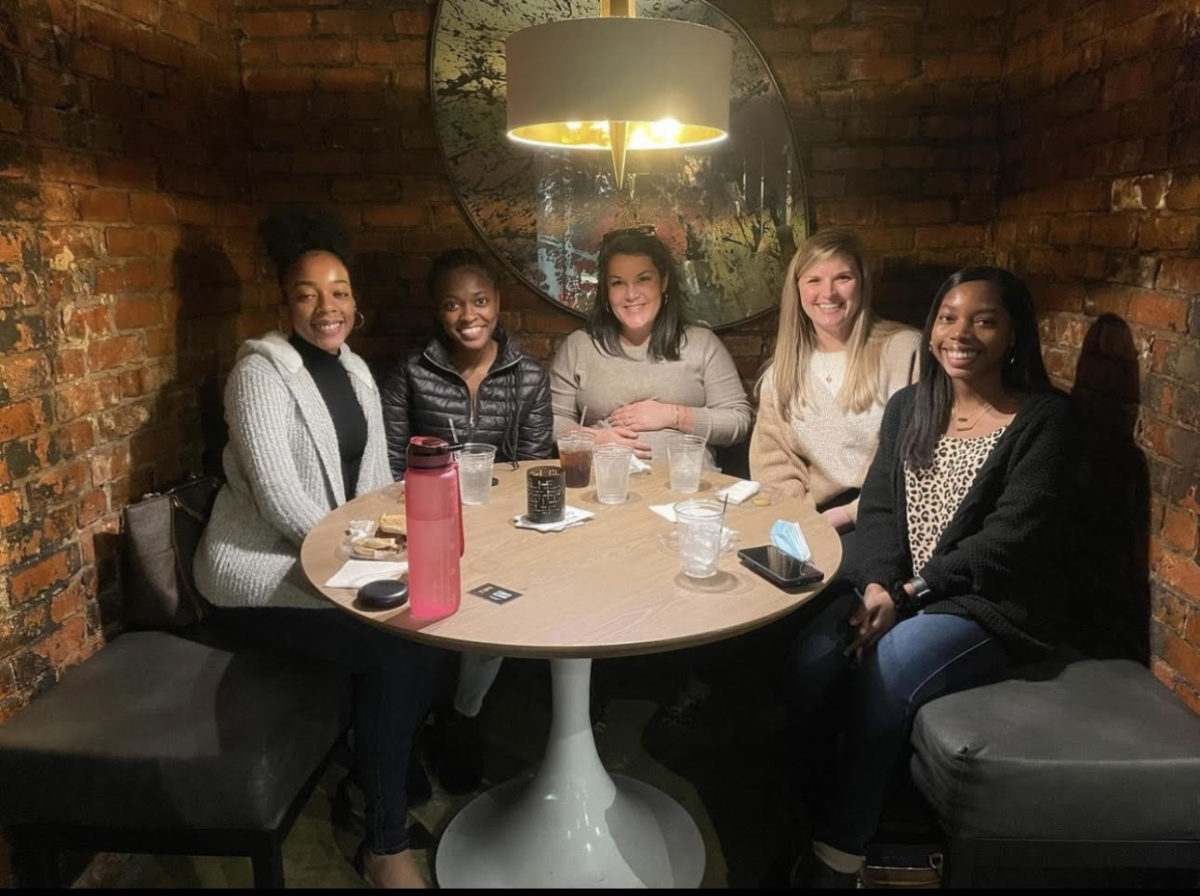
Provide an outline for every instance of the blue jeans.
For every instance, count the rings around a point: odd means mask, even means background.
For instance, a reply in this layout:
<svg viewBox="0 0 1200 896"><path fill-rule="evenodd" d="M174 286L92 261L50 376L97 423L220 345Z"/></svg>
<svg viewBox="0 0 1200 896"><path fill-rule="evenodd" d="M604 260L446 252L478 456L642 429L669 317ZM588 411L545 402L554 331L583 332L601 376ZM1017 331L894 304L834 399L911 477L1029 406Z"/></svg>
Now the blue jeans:
<svg viewBox="0 0 1200 896"><path fill-rule="evenodd" d="M908 738L916 711L928 700L990 680L1011 663L1003 646L971 619L952 615L923 613L899 622L857 661L841 653L854 637L847 619L862 602L854 590L839 592L801 634L792 651L790 697L805 748L802 760L814 780L807 796L815 804L813 838L848 853L862 855L875 830L892 775L908 752ZM844 736L840 749L834 742Z"/></svg>
<svg viewBox="0 0 1200 896"><path fill-rule="evenodd" d="M375 628L336 609L308 609L284 607L214 609L213 617L217 624L239 629L253 637L291 651L345 667L353 677L354 774L366 797L366 842L372 853L393 854L408 848L406 776L413 737L428 708L431 696L436 650Z"/></svg>

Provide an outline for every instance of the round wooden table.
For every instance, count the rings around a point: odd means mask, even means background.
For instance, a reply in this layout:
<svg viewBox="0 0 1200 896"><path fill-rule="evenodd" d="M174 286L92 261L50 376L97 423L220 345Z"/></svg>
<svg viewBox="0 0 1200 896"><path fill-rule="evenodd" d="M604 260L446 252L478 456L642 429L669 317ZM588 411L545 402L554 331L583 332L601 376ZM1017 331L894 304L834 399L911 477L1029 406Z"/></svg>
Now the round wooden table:
<svg viewBox="0 0 1200 896"><path fill-rule="evenodd" d="M525 511L525 469L547 461L495 465L496 480L489 504L463 507L465 547L462 563L463 599L458 613L433 623L413 620L407 608L372 612L355 605L355 588L328 588L325 584L345 561L346 522L402 509L399 484L356 498L330 514L308 534L301 551L302 568L317 589L344 610L405 637L447 648L551 660L553 713L545 757L536 773L496 786L472 800L455 816L441 838L435 862L441 887L698 887L704 871L704 847L695 823L675 800L638 780L606 773L596 750L589 713L591 659L666 651L723 639L759 627L793 611L820 592L824 583L793 593L782 591L738 563L735 548L769 543L770 526L778 519L799 521L816 563L830 581L841 563L841 544L833 528L806 505L774 496L771 505L729 504L724 524L736 532L735 547L722 555L717 576L697 581L683 575L671 523L648 508L693 497L707 497L736 478L707 471L695 496L670 492L665 465L631 477L629 500L620 506L597 503L594 487L567 490L567 505L596 513L592 520L560 532L544 533L514 527L512 519ZM502 605L468 593L487 582L521 594Z"/></svg>

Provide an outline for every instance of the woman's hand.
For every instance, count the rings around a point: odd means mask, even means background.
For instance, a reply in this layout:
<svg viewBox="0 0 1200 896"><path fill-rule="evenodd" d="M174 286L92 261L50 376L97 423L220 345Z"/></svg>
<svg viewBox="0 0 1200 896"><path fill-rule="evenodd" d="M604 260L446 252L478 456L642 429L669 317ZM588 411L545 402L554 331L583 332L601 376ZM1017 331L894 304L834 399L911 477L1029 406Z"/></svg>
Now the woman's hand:
<svg viewBox="0 0 1200 896"><path fill-rule="evenodd" d="M626 445L633 451L634 455L642 459L649 459L652 452L651 446L639 440L637 431L631 427L622 426L600 427L591 430L596 434L595 445L611 443Z"/></svg>
<svg viewBox="0 0 1200 896"><path fill-rule="evenodd" d="M870 583L864 591L862 597L862 605L850 617L849 622L856 630L856 638L844 651L845 656L854 653L857 659L861 659L863 650L871 646L898 622L899 617L889 592L877 583Z"/></svg>
<svg viewBox="0 0 1200 896"><path fill-rule="evenodd" d="M614 428L627 428L637 431L652 431L677 427L680 413L677 405L659 402L655 399L645 399L618 407L611 412L608 419Z"/></svg>

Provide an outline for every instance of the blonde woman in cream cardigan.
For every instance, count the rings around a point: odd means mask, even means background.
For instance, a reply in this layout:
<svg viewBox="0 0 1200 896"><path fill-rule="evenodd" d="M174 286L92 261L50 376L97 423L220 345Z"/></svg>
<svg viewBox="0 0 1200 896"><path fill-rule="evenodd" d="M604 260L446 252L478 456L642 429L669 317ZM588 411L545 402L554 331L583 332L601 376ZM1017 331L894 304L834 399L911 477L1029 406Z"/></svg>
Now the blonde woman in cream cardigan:
<svg viewBox="0 0 1200 896"><path fill-rule="evenodd" d="M843 537L844 548L857 520L858 494L877 446L883 408L893 393L916 380L921 336L916 329L877 317L872 309L870 273L861 244L852 232L830 229L813 234L792 258L783 285L775 352L757 385L759 408L750 443L749 465L752 478L782 490L787 496L808 498Z"/></svg>

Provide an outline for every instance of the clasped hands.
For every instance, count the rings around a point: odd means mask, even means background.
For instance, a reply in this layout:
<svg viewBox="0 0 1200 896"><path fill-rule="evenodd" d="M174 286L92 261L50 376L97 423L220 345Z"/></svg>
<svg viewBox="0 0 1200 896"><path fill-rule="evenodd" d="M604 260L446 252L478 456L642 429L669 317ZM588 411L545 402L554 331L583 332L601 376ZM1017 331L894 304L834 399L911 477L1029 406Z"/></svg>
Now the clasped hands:
<svg viewBox="0 0 1200 896"><path fill-rule="evenodd" d="M616 407L606 418L610 428L597 430L597 444L612 442L629 445L640 459L649 459L652 447L638 438L638 432L666 429L675 426L678 412L675 405L661 402L652 397Z"/></svg>

